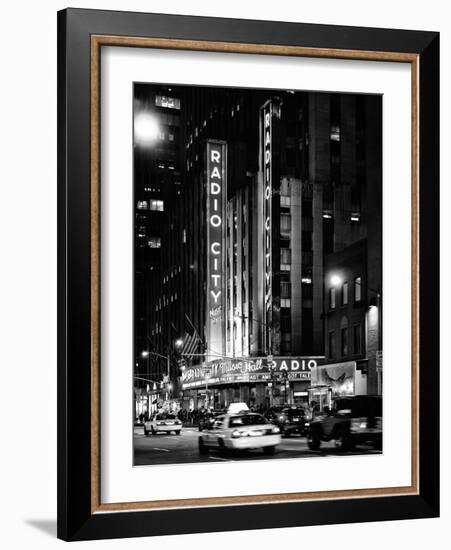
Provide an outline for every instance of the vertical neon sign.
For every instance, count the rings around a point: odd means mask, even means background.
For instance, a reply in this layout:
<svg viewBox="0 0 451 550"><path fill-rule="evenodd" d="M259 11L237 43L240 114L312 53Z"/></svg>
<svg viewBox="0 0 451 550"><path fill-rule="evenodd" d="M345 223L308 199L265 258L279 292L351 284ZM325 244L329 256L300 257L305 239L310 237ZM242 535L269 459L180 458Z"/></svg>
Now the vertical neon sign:
<svg viewBox="0 0 451 550"><path fill-rule="evenodd" d="M225 229L226 175L226 143L221 141L207 140L207 187L206 191L207 199L206 211L207 215L207 296L206 326L207 346L212 354L224 354L225 310L225 282L226 276L224 268L225 238Z"/></svg>
<svg viewBox="0 0 451 550"><path fill-rule="evenodd" d="M263 199L264 233L264 291L265 331L265 345L267 353L272 353L271 336L272 310L272 232L271 228L272 224L272 102L267 102L262 109L263 120L262 123L262 137L263 141L262 146L263 157L262 161L263 179L263 190L264 194Z"/></svg>

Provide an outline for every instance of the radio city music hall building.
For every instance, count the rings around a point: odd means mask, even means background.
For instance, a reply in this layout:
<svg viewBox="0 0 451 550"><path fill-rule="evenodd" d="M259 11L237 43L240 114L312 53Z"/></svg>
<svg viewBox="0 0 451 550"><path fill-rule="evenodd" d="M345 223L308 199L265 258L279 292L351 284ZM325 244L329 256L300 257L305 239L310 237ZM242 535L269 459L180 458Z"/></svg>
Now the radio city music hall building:
<svg viewBox="0 0 451 550"><path fill-rule="evenodd" d="M377 367L368 361L365 344L368 308L366 301L366 277L370 272L372 288L381 289L381 98L374 96L285 91L134 84L135 120L144 111L155 118L158 131L152 145L135 143L135 357L136 391L146 386L153 397L171 397L187 409L207 404L221 409L236 400L255 406L303 403L311 390L311 372L319 365L352 363L365 392L376 393L377 377L367 373ZM340 346L340 352L331 353L329 334L340 334L339 327L352 304L341 310L330 310L330 279L336 271L347 272L347 249L357 246L362 270L363 299L352 312L352 326L361 325L360 344ZM170 395L159 381L170 384ZM157 384L148 386L145 375ZM379 337L375 352L381 349ZM350 269L356 270L354 258Z"/></svg>

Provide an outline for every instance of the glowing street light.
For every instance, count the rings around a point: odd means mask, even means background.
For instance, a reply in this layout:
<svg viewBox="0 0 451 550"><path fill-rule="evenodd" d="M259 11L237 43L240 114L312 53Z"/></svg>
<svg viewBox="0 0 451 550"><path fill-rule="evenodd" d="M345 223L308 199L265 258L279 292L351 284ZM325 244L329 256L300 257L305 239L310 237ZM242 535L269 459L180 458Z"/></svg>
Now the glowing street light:
<svg viewBox="0 0 451 550"><path fill-rule="evenodd" d="M333 274L330 279L331 285L334 287L338 286L341 284L342 280L340 276L336 274Z"/></svg>
<svg viewBox="0 0 451 550"><path fill-rule="evenodd" d="M160 132L160 129L156 117L149 113L143 112L135 116L134 127L134 135L136 143L140 145L151 145L157 138Z"/></svg>
<svg viewBox="0 0 451 550"><path fill-rule="evenodd" d="M175 342L176 347L180 348L180 346L181 348L183 344L183 340L182 338L178 338Z"/></svg>
<svg viewBox="0 0 451 550"><path fill-rule="evenodd" d="M144 358L149 356L149 351L145 350L141 352L141 356Z"/></svg>

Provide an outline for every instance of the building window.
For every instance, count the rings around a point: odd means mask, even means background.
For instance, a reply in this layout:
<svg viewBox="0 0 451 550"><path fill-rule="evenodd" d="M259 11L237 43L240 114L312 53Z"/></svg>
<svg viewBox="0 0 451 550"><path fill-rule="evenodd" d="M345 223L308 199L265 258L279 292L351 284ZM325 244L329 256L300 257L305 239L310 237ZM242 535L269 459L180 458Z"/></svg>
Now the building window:
<svg viewBox="0 0 451 550"><path fill-rule="evenodd" d="M281 308L290 308L291 306L291 299L289 298L281 298Z"/></svg>
<svg viewBox="0 0 451 550"><path fill-rule="evenodd" d="M336 125L332 125L334 126L331 126L330 139L332 141L339 142L341 138L341 133L340 126Z"/></svg>
<svg viewBox="0 0 451 550"><path fill-rule="evenodd" d="M159 237L150 237L148 240L148 246L151 248L161 248L161 238Z"/></svg>
<svg viewBox="0 0 451 550"><path fill-rule="evenodd" d="M362 353L362 351L361 330L361 325L359 324L353 326L353 352L356 356L357 355Z"/></svg>
<svg viewBox="0 0 451 550"><path fill-rule="evenodd" d="M137 204L137 209L144 210L148 209L148 202L146 201L138 201Z"/></svg>
<svg viewBox="0 0 451 550"><path fill-rule="evenodd" d="M291 249L287 248L281 248L280 251L281 256L280 261L280 267L281 271L290 271L291 269Z"/></svg>
<svg viewBox="0 0 451 550"><path fill-rule="evenodd" d="M334 358L335 356L335 335L334 331L330 331L328 335L328 342L329 356L330 358Z"/></svg>
<svg viewBox="0 0 451 550"><path fill-rule="evenodd" d="M282 354L287 354L291 352L291 332L282 332L281 337L281 350Z"/></svg>
<svg viewBox="0 0 451 550"><path fill-rule="evenodd" d="M289 196L280 195L280 205L283 207L290 207L291 205L291 197Z"/></svg>
<svg viewBox="0 0 451 550"><path fill-rule="evenodd" d="M290 298L291 296L291 286L290 282L284 281L282 281L281 284L281 298Z"/></svg>
<svg viewBox="0 0 451 550"><path fill-rule="evenodd" d="M280 232L283 234L289 234L291 231L291 215L289 214L281 214L280 219Z"/></svg>
<svg viewBox="0 0 451 550"><path fill-rule="evenodd" d="M329 309L335 309L336 307L336 291L335 287L331 287L329 290Z"/></svg>
<svg viewBox="0 0 451 550"><path fill-rule="evenodd" d="M360 302L361 300L361 277L359 276L354 279L354 301L356 302Z"/></svg>
<svg viewBox="0 0 451 550"><path fill-rule="evenodd" d="M341 353L342 357L343 357L347 356L348 352L348 329L345 327L341 329Z"/></svg>
<svg viewBox="0 0 451 550"><path fill-rule="evenodd" d="M348 303L348 283L346 282L344 282L342 288L342 305L347 305Z"/></svg>
<svg viewBox="0 0 451 550"><path fill-rule="evenodd" d="M151 199L150 202L150 210L153 211L164 211L164 202L163 200Z"/></svg>

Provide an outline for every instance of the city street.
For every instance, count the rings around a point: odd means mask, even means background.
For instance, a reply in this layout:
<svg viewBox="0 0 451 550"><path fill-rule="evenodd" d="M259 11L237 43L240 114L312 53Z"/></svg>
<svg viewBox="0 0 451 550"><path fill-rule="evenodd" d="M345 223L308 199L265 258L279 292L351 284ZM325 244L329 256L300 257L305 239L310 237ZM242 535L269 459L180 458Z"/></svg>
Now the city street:
<svg viewBox="0 0 451 550"><path fill-rule="evenodd" d="M206 462L234 461L309 457L318 456L341 456L355 454L380 454L371 447L360 447L351 452L337 452L333 442L323 443L319 452L309 451L305 437L293 436L282 439L281 443L277 448L274 456L267 456L259 449L245 452L235 453L230 456L222 456L214 449L206 455L200 455L198 451L198 440L199 432L197 427L185 427L179 436L172 434L161 434L145 436L142 427L134 427L135 466L143 465Z"/></svg>

